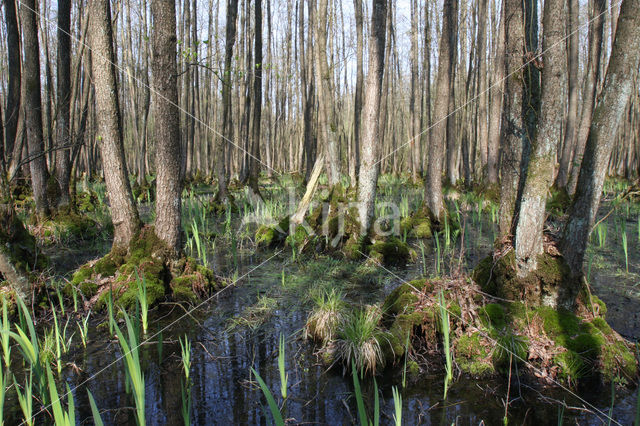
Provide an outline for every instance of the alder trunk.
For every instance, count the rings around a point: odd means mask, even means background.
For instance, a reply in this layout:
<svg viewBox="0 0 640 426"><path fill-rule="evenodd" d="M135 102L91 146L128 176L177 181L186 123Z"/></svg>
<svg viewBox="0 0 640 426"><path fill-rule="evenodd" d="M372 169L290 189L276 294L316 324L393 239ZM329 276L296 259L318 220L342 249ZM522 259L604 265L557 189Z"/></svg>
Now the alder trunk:
<svg viewBox="0 0 640 426"><path fill-rule="evenodd" d="M140 227L140 222L137 210L133 200L125 158L122 133L122 123L119 104L113 44L113 32L111 24L110 0L92 0L91 7L90 21L91 47L93 52L92 59L92 72L95 94L95 105L96 137L99 143L103 166L104 175L114 230L113 246L127 248L131 240Z"/></svg>
<svg viewBox="0 0 640 426"><path fill-rule="evenodd" d="M633 92L633 80L637 77L640 58L640 0L622 0L615 37L602 91L598 98L589 130L584 156L580 170L576 191L569 213L569 218L565 226L561 246L562 252L571 270L572 275L578 277L582 275L582 266L590 232L593 226L599 205L610 156L615 142L616 132Z"/></svg>
<svg viewBox="0 0 640 426"><path fill-rule="evenodd" d="M369 63L365 91L365 96L363 108L363 127L361 160L362 164L358 181L358 191L359 213L362 235L368 235L374 213L376 190L378 174L380 168L379 159L380 133L378 116L380 104L382 81L384 69L384 61L387 7L387 0L372 0L371 28L369 44Z"/></svg>
<svg viewBox="0 0 640 426"><path fill-rule="evenodd" d="M175 0L151 0L151 12L154 23L151 34L151 38L153 54L151 66L153 79L153 98L155 123L154 132L156 151L156 209L155 232L160 239L164 241L176 257L181 253L181 196L183 183L181 171L182 159L179 130L180 124L178 106L176 51L176 13Z"/></svg>

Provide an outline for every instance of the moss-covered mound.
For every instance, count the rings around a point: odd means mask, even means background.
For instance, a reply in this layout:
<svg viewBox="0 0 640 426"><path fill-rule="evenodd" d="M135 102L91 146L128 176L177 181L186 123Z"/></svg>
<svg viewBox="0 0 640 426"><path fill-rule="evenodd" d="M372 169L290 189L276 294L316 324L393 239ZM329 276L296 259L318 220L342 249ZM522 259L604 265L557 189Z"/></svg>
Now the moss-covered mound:
<svg viewBox="0 0 640 426"><path fill-rule="evenodd" d="M49 245L61 243L67 243L82 240L94 239L100 233L101 229L97 222L85 215L79 214L68 210L58 212L53 216L31 227L32 234L44 245Z"/></svg>
<svg viewBox="0 0 640 426"><path fill-rule="evenodd" d="M99 204L99 200L98 196L96 192L90 189L87 189L82 191L75 194L75 203L77 211L81 213L91 213L95 212L96 208Z"/></svg>
<svg viewBox="0 0 640 426"><path fill-rule="evenodd" d="M457 213L447 209L441 220L436 219L429 208L423 203L418 209L407 217L401 219L400 226L400 234L412 238L431 238L434 232L438 232L442 234L444 232L450 232L452 236L454 232L458 232L460 228L460 221Z"/></svg>
<svg viewBox="0 0 640 426"><path fill-rule="evenodd" d="M585 377L599 377L606 382L615 381L626 383L634 381L637 375L637 362L629 344L606 323L604 316L606 308L601 300L582 293L575 311L547 306L530 307L520 302L507 302L487 297L474 282L462 279L443 281L419 280L399 285L384 301L382 326L387 332L381 342L387 364L397 363L403 359L408 335L411 343L410 351L425 352L427 360L442 358L442 318L438 300L442 293L448 312L452 354L461 373L479 376L508 372L509 366L519 364L519 370L550 384L559 381L572 384Z"/></svg>
<svg viewBox="0 0 640 426"><path fill-rule="evenodd" d="M314 250L318 252L332 252L339 253L350 259L360 259L365 255L370 257L373 262L394 265L403 264L415 258L416 254L406 243L393 236L380 237L372 234L365 236L360 236L361 228L357 209L349 204L355 197L355 188L344 189L340 183L332 188L319 206L312 206L301 225L295 225L291 222L289 217L285 217L276 224L263 225L258 228L255 235L255 242L258 247L270 247L283 244L301 252Z"/></svg>
<svg viewBox="0 0 640 426"><path fill-rule="evenodd" d="M115 303L129 310L135 308L138 295L138 286L142 284L146 285L146 295L149 306L166 299L193 303L221 285L216 280L212 271L200 265L193 258L182 258L177 261L170 261L169 251L164 244L155 234L153 227L145 227L133 238L128 250L115 248L103 258L87 263L75 272L66 290L68 293L72 291L72 287L80 291L87 304L99 308L103 307L111 289Z"/></svg>
<svg viewBox="0 0 640 426"><path fill-rule="evenodd" d="M8 256L14 267L18 270L27 272L44 269L48 263L47 258L39 251L36 239L29 232L15 212L14 210L5 205L0 205L0 249Z"/></svg>
<svg viewBox="0 0 640 426"><path fill-rule="evenodd" d="M487 257L481 261L472 274L473 279L487 293L503 299L525 301L531 305L562 306L572 310L580 284L571 277L569 267L561 256L544 253L537 257L537 269L523 277L519 277L516 268L516 261L515 252L511 247L503 251Z"/></svg>

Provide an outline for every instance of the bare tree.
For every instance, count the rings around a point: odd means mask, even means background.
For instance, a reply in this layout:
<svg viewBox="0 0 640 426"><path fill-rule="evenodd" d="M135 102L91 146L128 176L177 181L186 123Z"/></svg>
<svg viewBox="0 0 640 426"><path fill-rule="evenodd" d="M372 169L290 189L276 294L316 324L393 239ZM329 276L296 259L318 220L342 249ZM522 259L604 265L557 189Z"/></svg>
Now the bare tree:
<svg viewBox="0 0 640 426"><path fill-rule="evenodd" d="M457 0L445 0L443 8L443 20L439 51L439 58L436 88L436 98L434 108L434 118L436 122L433 127L429 152L427 176L425 184L425 196L428 207L436 220L440 220L445 210L442 189L442 165L444 158L447 136L453 139L454 135L447 135L447 118L449 110L449 102L451 91L454 64L455 36L454 32L456 27L457 17Z"/></svg>
<svg viewBox="0 0 640 426"><path fill-rule="evenodd" d="M57 34L58 38L57 57L57 106L56 129L56 177L60 192L60 196L57 202L59 208L68 206L70 202L70 191L69 187L70 173L70 153L71 149L70 124L71 80L71 47L70 28L71 0L58 0L58 27Z"/></svg>
<svg viewBox="0 0 640 426"><path fill-rule="evenodd" d="M4 128L4 138L5 154L2 161L6 161L6 166L7 170L12 159L12 155L17 136L20 108L21 78L20 41L15 4L14 0L4 0L7 41L8 77L8 85L7 89Z"/></svg>
<svg viewBox="0 0 640 426"><path fill-rule="evenodd" d="M110 0L92 0L91 6L90 25L92 56L92 73L94 84L96 105L95 110L95 117L97 126L96 135L99 142L105 179L110 205L112 220L114 227L114 237L113 244L114 248L128 248L131 240L140 227L138 213L133 201L125 158L122 133L122 123L118 95L114 53L113 48L113 34L111 22Z"/></svg>
<svg viewBox="0 0 640 426"><path fill-rule="evenodd" d="M582 275L582 266L590 232L595 220L611 153L614 146L616 131L625 112L627 104L632 95L634 86L634 77L638 75L638 68L640 64L640 0L623 0L620 9L620 13L610 58L602 90L598 98L591 123L575 194L561 242L562 252L574 276L578 277Z"/></svg>
<svg viewBox="0 0 640 426"><path fill-rule="evenodd" d="M524 85L524 72L522 72L525 41L524 14L522 0L505 0L503 8L503 17L505 28L505 74L511 76L505 80L501 132L501 183L499 231L501 235L511 234L512 222L516 206L516 200L519 182L524 141L527 133L525 128L526 124L523 117Z"/></svg>
<svg viewBox="0 0 640 426"><path fill-rule="evenodd" d="M166 243L176 257L181 253L181 207L182 181L181 167L182 163L179 132L180 124L178 106L176 54L176 14L175 0L151 0L151 12L153 20L152 41L153 58L151 65L153 77L154 131L156 150L157 189L155 231L157 236Z"/></svg>
<svg viewBox="0 0 640 426"><path fill-rule="evenodd" d="M363 164L360 170L358 190L359 214L361 225L361 234L368 235L374 211L377 181L380 166L379 161L380 132L378 115L380 103L382 80L384 69L385 36L386 28L387 4L386 0L372 0L372 8L369 47L369 65L365 91L365 96L363 110L363 131L361 159Z"/></svg>
<svg viewBox="0 0 640 426"><path fill-rule="evenodd" d="M329 184L333 186L339 182L340 174L340 163L337 132L337 117L333 97L334 93L333 72L328 63L329 54L327 46L327 27L329 23L328 0L319 0L315 22L315 72L318 91L318 134L326 149L326 162Z"/></svg>
<svg viewBox="0 0 640 426"><path fill-rule="evenodd" d="M39 217L43 217L49 215L49 205L46 190L47 186L48 174L44 152L40 74L40 57L37 18L37 8L35 0L26 0L21 7L21 20L23 35L24 63L25 109L29 162L36 212Z"/></svg>
<svg viewBox="0 0 640 426"><path fill-rule="evenodd" d="M514 241L518 272L522 277L537 268L537 256L543 252L542 240L546 211L547 192L553 181L555 161L555 155L562 133L564 105L563 98L566 88L566 64L563 51L551 48L562 42L564 35L564 21L558 17L566 16L566 0L546 0L544 5L543 20L544 31L542 44L544 69L542 81L541 111L536 132L533 139L524 188L520 202Z"/></svg>

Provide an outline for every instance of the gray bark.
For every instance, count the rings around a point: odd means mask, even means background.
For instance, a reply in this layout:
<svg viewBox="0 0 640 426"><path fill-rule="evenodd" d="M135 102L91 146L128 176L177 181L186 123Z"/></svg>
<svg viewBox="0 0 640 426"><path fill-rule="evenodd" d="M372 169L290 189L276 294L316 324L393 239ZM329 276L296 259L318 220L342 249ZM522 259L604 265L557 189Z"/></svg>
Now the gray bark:
<svg viewBox="0 0 640 426"><path fill-rule="evenodd" d="M590 232L594 223L600 201L604 181L617 130L633 91L633 80L638 74L638 68L640 61L640 0L622 0L615 37L602 91L599 96L591 123L575 195L564 231L561 246L562 252L574 276L579 277L582 273L582 266Z"/></svg>

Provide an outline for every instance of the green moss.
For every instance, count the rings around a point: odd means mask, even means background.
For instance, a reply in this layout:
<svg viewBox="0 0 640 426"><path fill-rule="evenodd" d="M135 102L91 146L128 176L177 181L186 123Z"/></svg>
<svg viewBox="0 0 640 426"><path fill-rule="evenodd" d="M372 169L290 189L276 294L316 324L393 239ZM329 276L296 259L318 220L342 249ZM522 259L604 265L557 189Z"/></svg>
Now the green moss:
<svg viewBox="0 0 640 426"><path fill-rule="evenodd" d="M516 268L515 250L511 249L506 254L494 260L491 255L482 260L472 273L472 278L485 292L503 299L526 301L531 306L547 305L552 306L572 306L575 302L579 287L576 282L571 276L568 266L562 257L557 257L546 254L538 255L537 260L537 269L531 272L524 277L519 277Z"/></svg>
<svg viewBox="0 0 640 426"><path fill-rule="evenodd" d="M385 338L379 339L385 355L385 359L397 359L405 354L405 347L407 335L411 336L413 333L413 329L422 323L423 317L421 313L413 312L414 313L402 314L397 314Z"/></svg>
<svg viewBox="0 0 640 426"><path fill-rule="evenodd" d="M571 350L567 350L554 356L553 360L554 364L560 367L559 376L563 381L574 381L581 378L587 374L588 369L582 357L576 352Z"/></svg>
<svg viewBox="0 0 640 426"><path fill-rule="evenodd" d="M475 377L491 375L495 373L495 369L493 365L490 361L489 353L483 344L481 334L476 332L471 335L461 335L454 343L454 350L456 363L462 371Z"/></svg>
<svg viewBox="0 0 640 426"><path fill-rule="evenodd" d="M393 237L389 237L386 241L379 241L370 246L370 257L374 258L378 261L381 257L383 263L387 265L402 265L415 258L416 254L408 245L397 238Z"/></svg>
<svg viewBox="0 0 640 426"><path fill-rule="evenodd" d="M506 327L506 320L505 311L502 305L496 303L492 303L486 305L480 309L479 314L480 319L483 324L487 327L492 327L496 329L501 330Z"/></svg>
<svg viewBox="0 0 640 426"><path fill-rule="evenodd" d="M401 313L414 312L414 304L418 301L418 297L416 296L412 285L405 283L403 283L391 292L386 298L383 304L382 310L387 315L396 315Z"/></svg>
<svg viewBox="0 0 640 426"><path fill-rule="evenodd" d="M636 359L633 353L624 342L618 340L617 342L603 346L601 358L602 368L602 374L604 379L609 382L614 380L618 377L633 379L637 376L638 372Z"/></svg>

